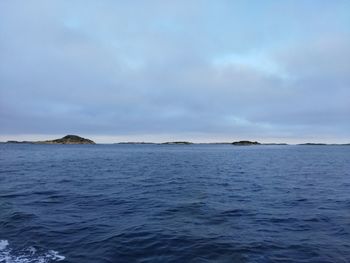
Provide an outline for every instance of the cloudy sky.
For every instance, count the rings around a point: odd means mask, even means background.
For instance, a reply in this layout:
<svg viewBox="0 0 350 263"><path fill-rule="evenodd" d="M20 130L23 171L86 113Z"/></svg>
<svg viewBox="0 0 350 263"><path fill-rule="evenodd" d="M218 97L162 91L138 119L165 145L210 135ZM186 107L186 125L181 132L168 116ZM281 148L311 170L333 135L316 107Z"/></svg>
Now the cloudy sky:
<svg viewBox="0 0 350 263"><path fill-rule="evenodd" d="M200 0L153 1L63 0L0 0L0 140L56 138L68 134L76 134L92 138L99 142L188 140L195 141L230 141L245 139L273 142L350 142L350 1L258 0L241 1L225 0L212 1Z"/></svg>

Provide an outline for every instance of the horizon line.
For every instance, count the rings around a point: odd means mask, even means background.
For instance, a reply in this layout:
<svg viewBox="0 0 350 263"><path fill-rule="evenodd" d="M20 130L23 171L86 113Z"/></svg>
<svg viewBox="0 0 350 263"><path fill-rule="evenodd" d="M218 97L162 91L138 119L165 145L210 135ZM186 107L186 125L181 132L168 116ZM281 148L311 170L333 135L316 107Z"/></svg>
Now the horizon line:
<svg viewBox="0 0 350 263"><path fill-rule="evenodd" d="M231 136L226 134L213 136L203 133L174 134L149 134L137 135L133 134L127 135L95 135L81 132L78 136L92 140L96 143L101 144L133 143L153 143L157 144L161 143L181 141L185 141L197 144L222 144L240 141L256 141L262 144L303 144L307 143L320 144L350 144L350 138L339 138L337 139L327 136L318 137L308 136L295 137L291 136L266 136L262 137L256 136L242 136L236 135ZM30 142L50 140L61 138L69 134L79 134L79 133L67 133L63 134L6 134L0 135L0 142L15 141L32 141Z"/></svg>
<svg viewBox="0 0 350 263"><path fill-rule="evenodd" d="M297 139L289 140L291 139L281 140L277 139L273 140L255 139L240 138L234 139L228 140L230 139L214 140L209 139L203 140L189 140L181 138L182 139L172 139L150 140L146 139L136 140L130 138L130 140L126 139L112 140L101 140L101 136L82 136L78 135L81 137L92 140L97 144L178 144L182 143L197 144L231 144L235 142L247 141L252 142L257 142L261 145L298 145L302 144L325 145L350 145L350 140L343 141L315 140ZM41 136L30 136L35 138L28 138L28 136L0 136L0 143L17 142L21 143L24 142L32 143L49 140L56 139L51 137L58 137L49 135ZM102 137L106 138L115 136L102 136ZM61 138L64 136L60 137L57 138Z"/></svg>

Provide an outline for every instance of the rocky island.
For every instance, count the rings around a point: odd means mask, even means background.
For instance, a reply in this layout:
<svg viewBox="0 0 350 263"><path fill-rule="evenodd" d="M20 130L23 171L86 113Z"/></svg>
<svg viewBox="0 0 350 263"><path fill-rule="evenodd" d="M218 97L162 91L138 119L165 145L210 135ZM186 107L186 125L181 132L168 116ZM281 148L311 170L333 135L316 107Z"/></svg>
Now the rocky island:
<svg viewBox="0 0 350 263"><path fill-rule="evenodd" d="M59 139L43 141L36 142L36 143L45 144L95 144L95 142L89 139L84 138L76 135L67 135Z"/></svg>
<svg viewBox="0 0 350 263"><path fill-rule="evenodd" d="M184 141L176 141L172 142L166 142L161 144L174 145L188 145L193 144L192 142Z"/></svg>
<svg viewBox="0 0 350 263"><path fill-rule="evenodd" d="M233 142L232 145L239 146L247 146L256 145L260 145L260 143L256 141L236 141L238 142Z"/></svg>
<svg viewBox="0 0 350 263"><path fill-rule="evenodd" d="M42 141L19 141L11 140L6 142L6 143L13 144L95 144L95 142L89 139L84 138L76 135L67 135L59 139L50 140Z"/></svg>
<svg viewBox="0 0 350 263"><path fill-rule="evenodd" d="M35 142L27 141L20 141L10 140L5 143L16 144L31 144Z"/></svg>

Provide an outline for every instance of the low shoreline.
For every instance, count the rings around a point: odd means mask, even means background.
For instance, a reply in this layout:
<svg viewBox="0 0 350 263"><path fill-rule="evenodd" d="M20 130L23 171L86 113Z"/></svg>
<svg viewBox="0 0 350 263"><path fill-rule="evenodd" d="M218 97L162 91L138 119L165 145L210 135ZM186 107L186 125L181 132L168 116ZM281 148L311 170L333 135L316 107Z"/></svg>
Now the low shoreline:
<svg viewBox="0 0 350 263"><path fill-rule="evenodd" d="M297 144L277 143L261 143L257 141L243 140L238 141L228 142L201 142L179 141L170 141L159 143L151 142L135 141L111 143L101 143L104 144L109 144L132 145L221 145L244 146L278 146L289 145L312 146L350 146L350 143L344 144L338 144L316 143L310 142ZM13 140L5 142L0 142L0 143L13 144L48 144L52 145L63 144L74 144L72 145L83 144L85 145L90 144L97 144L93 140L81 137L77 135L67 135L63 137L58 139L39 141L19 141Z"/></svg>
<svg viewBox="0 0 350 263"><path fill-rule="evenodd" d="M5 142L0 142L0 144L4 144L19 145L17 144L26 145L147 145L180 146L203 145L228 145L238 147L249 147L253 146L257 147L262 146L350 146L350 144L337 144L315 143L305 143L297 144L277 143L262 143L255 145L235 145L231 143L227 142L228 143L222 142L214 142L210 143L204 142L195 142L187 144L183 144L164 142L166 143L144 142L127 142L105 143L96 143L92 144L82 143L57 143L26 141L9 141Z"/></svg>

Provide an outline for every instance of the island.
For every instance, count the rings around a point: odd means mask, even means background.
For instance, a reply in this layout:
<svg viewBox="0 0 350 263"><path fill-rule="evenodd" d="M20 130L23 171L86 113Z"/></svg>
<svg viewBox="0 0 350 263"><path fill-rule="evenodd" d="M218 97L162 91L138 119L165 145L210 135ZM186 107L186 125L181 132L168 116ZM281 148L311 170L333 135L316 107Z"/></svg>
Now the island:
<svg viewBox="0 0 350 263"><path fill-rule="evenodd" d="M193 144L192 142L184 141L176 141L172 142L166 142L161 144L172 145L189 145Z"/></svg>
<svg viewBox="0 0 350 263"><path fill-rule="evenodd" d="M59 139L49 140L36 142L36 143L43 144L95 144L95 142L89 139L84 138L76 135L67 135Z"/></svg>
<svg viewBox="0 0 350 263"><path fill-rule="evenodd" d="M10 140L5 143L16 144L32 144L35 142L29 141L20 141Z"/></svg>
<svg viewBox="0 0 350 263"><path fill-rule="evenodd" d="M12 140L5 142L8 144L95 144L95 142L89 139L84 138L76 135L67 135L59 139L50 140L42 141L18 141Z"/></svg>
<svg viewBox="0 0 350 263"><path fill-rule="evenodd" d="M262 145L258 142L256 141L236 141L238 142L233 142L232 145L239 146L247 146L258 145Z"/></svg>

